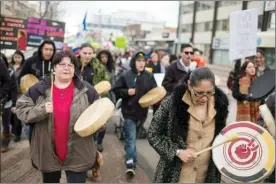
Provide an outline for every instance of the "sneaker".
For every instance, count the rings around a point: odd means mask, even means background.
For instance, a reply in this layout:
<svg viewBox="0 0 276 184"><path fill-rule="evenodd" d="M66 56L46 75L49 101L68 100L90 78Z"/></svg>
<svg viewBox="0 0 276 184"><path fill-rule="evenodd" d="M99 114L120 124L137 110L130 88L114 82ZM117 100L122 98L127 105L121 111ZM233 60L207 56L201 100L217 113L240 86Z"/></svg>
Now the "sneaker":
<svg viewBox="0 0 276 184"><path fill-rule="evenodd" d="M135 174L135 165L131 163L132 164L127 164L127 168L126 173L127 174L131 176L134 176Z"/></svg>
<svg viewBox="0 0 276 184"><path fill-rule="evenodd" d="M97 150L100 152L104 151L103 150L103 148L102 144L98 144L97 146Z"/></svg>

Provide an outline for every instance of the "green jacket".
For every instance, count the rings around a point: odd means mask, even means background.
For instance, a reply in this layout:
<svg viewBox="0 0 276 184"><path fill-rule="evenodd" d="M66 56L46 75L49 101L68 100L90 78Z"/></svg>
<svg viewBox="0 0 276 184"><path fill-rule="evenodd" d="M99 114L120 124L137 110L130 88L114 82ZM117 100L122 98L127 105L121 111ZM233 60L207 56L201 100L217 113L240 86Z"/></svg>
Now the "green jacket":
<svg viewBox="0 0 276 184"><path fill-rule="evenodd" d="M89 64L92 66L94 71L93 84L92 84L93 86L99 83L99 82L107 80L107 81L111 82L111 81L110 77L106 74L106 69L104 65L100 63L100 61L98 59L94 58L93 57Z"/></svg>

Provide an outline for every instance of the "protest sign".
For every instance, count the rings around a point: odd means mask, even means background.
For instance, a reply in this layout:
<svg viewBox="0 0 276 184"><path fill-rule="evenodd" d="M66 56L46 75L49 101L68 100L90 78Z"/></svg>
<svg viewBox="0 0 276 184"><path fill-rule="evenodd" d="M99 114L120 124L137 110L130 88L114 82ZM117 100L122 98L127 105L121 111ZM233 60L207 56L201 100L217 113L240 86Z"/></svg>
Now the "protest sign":
<svg viewBox="0 0 276 184"><path fill-rule="evenodd" d="M1 16L0 19L0 30L1 34L0 39L0 45L1 49L15 49L26 50L27 42L27 41L26 20L17 18L7 17Z"/></svg>
<svg viewBox="0 0 276 184"><path fill-rule="evenodd" d="M65 27L65 23L57 21L42 19L30 17L27 22L28 42L28 46L35 47L39 47L43 40L48 39L54 41L57 49L62 49L63 44L64 40Z"/></svg>
<svg viewBox="0 0 276 184"><path fill-rule="evenodd" d="M255 55L256 54L257 42L256 44L257 37L258 15L258 10L256 7L255 9L251 9L237 12L234 12L230 14L230 29L229 33L230 37L229 42L229 59L232 60L241 59L246 57Z"/></svg>

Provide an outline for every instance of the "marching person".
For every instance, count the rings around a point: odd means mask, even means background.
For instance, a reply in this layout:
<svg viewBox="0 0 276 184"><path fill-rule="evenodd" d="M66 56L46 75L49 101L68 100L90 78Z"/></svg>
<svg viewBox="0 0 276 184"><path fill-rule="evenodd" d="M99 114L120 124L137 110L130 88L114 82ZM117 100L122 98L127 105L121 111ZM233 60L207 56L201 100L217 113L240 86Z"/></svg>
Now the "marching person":
<svg viewBox="0 0 276 184"><path fill-rule="evenodd" d="M87 43L85 43L81 45L80 50L80 55L78 58L78 64L77 73L80 73L81 76L83 80L84 80L93 86L94 86L100 82L105 80L110 81L110 79L106 72L106 68L98 59L93 57L93 49L91 45ZM94 134L94 137L97 142L98 151L102 152L103 150L102 142L105 134L106 129L104 125L99 131Z"/></svg>
<svg viewBox="0 0 276 184"><path fill-rule="evenodd" d="M117 81L113 89L115 93L117 99L122 98L122 113L125 120L124 123L125 143L126 159L126 166L127 168L126 173L131 175L135 175L135 171L137 159L136 146L136 131L138 122L142 122L147 118L148 108L142 108L138 102L140 98L150 90L157 87L156 81L151 73L145 70L146 60L146 55L142 52L138 52L132 59L130 64L132 69L123 74Z"/></svg>
<svg viewBox="0 0 276 184"><path fill-rule="evenodd" d="M1 141L2 142L1 147L1 152L7 152L9 148L9 144L12 137L10 129L11 120L12 110L15 106L17 98L17 86L16 82L15 73L13 69L8 67L8 61L6 57L3 53L0 53L0 56L3 60L6 66L4 67L8 68L9 75L11 80L10 83L9 91L4 95L6 96L4 100L1 104L2 105L1 109L3 109L3 113L1 114L3 129L3 135ZM14 129L14 126L11 127Z"/></svg>
<svg viewBox="0 0 276 184"><path fill-rule="evenodd" d="M193 47L189 44L183 44L181 47L181 59L178 60L174 63L173 63L167 68L165 76L163 80L162 85L166 89L168 93L172 93L174 89L178 84L183 77L190 71L194 70L196 67L196 62L192 62L193 51Z"/></svg>
<svg viewBox="0 0 276 184"><path fill-rule="evenodd" d="M4 59L2 54L1 52L0 59L0 114L2 119L2 123L3 129L1 141L1 152L5 152L8 150L8 146L11 138L9 127L9 120L6 114L9 114L9 110L8 112L6 108L4 108L6 103L9 101L9 94L12 84L12 82L7 65L7 64Z"/></svg>
<svg viewBox="0 0 276 184"><path fill-rule="evenodd" d="M80 73L83 79L93 86L94 86L100 82L105 80L109 80L108 76L106 74L106 68L102 65L98 59L93 57L93 48L90 44L86 43L85 43L81 45L80 50L80 54L78 58L78 62L77 73ZM84 66L81 65L84 64ZM83 71L82 69L83 66Z"/></svg>
<svg viewBox="0 0 276 184"><path fill-rule="evenodd" d="M158 54L154 52L154 53L151 54L151 59L148 63L146 67L151 69L151 72L154 73L161 73L161 67Z"/></svg>
<svg viewBox="0 0 276 184"><path fill-rule="evenodd" d="M53 88L51 88L51 80L49 76L45 76L45 78L35 85L31 87L27 93L21 96L16 105L17 110L16 113L19 119L28 124L33 124L33 130L31 146L31 159L34 166L42 173L43 183L59 183L61 176L61 170L65 171L68 183L85 183L87 170L93 166L95 162L97 154L97 150L93 142L92 136L82 137L75 133L73 128L78 118L93 102L99 98L98 94L92 86L85 81L81 81L79 77L74 74L78 62L74 54L68 51L61 51L55 55L52 63L55 73L55 78Z"/></svg>
<svg viewBox="0 0 276 184"><path fill-rule="evenodd" d="M161 59L161 61L160 65L161 71L160 69L161 73L165 73L167 69L170 65L170 61L169 63L170 59L170 56L168 54L164 54Z"/></svg>
<svg viewBox="0 0 276 184"><path fill-rule="evenodd" d="M19 75L25 62L25 58L23 53L19 50L16 50L12 57L10 64L10 70L14 72L14 76L17 82L17 100L20 95L21 95L20 84L18 80ZM16 109L15 106L15 102L14 105L11 110L12 112L11 116L12 132L15 135L14 142L16 142L20 141L21 137L22 129L22 124L20 120L17 117L15 113Z"/></svg>
<svg viewBox="0 0 276 184"><path fill-rule="evenodd" d="M201 154L199 157L196 157L196 153L206 148L211 146L214 139L226 125L226 120L228 113L228 101L227 97L220 89L215 86L215 76L209 68L205 67L201 67L196 69L185 76L183 80L170 96L166 97L155 114L148 130L148 140L150 144L160 156L160 160L157 166L154 178L154 183L220 183L221 176L212 159L211 150Z"/></svg>
<svg viewBox="0 0 276 184"><path fill-rule="evenodd" d="M40 80L41 79L46 75L50 73L52 66L52 60L54 55L56 51L56 48L54 42L50 40L44 40L39 47L36 54L35 52L32 57L28 58L25 62L20 73L18 77L18 82L19 84L21 79L24 75L31 74L35 76ZM29 142L31 143L31 139L33 126L32 124L30 125L25 127L29 138Z"/></svg>
<svg viewBox="0 0 276 184"><path fill-rule="evenodd" d="M96 58L105 66L106 70L106 74L108 77L108 79L111 84L111 86L114 86L115 82L115 70L114 63L115 65L113 58L111 54L108 50L103 50L98 53ZM97 145L98 151L102 152L103 151L103 147L102 144L106 131L106 126L104 125L97 133ZM108 93L108 97L114 104L116 101L115 96L113 92L112 91Z"/></svg>
<svg viewBox="0 0 276 184"><path fill-rule="evenodd" d="M112 54L107 50L103 50L98 53L96 58L105 66L106 70L106 74L108 77L112 87L113 86L114 86L116 81L115 78L115 63L113 59ZM116 100L113 92L109 92L108 95L109 99L114 103L116 102Z"/></svg>
<svg viewBox="0 0 276 184"><path fill-rule="evenodd" d="M54 55L56 51L55 45L53 41L49 40L44 40L39 47L38 50L37 54L33 55L32 57L28 58L22 68L22 70L18 78L19 82L23 76L27 74L31 74L35 75L38 79L42 78L43 76L48 74L51 72L52 64L52 60Z"/></svg>
<svg viewBox="0 0 276 184"><path fill-rule="evenodd" d="M257 100L253 98L253 97L249 95L249 88L251 84L256 78L256 70L254 64L255 63L248 61L250 62L243 62L245 63L241 66L239 78L234 82L232 90L233 91L232 93L233 97L237 100L237 121L249 121L255 123L256 123L259 115L259 110L260 100Z"/></svg>
<svg viewBox="0 0 276 184"><path fill-rule="evenodd" d="M259 49L258 49L255 57L254 60L257 67L256 68L256 73L257 77L261 76L262 75L266 72L270 70L270 68L266 65L265 60L265 55L264 51L263 51Z"/></svg>

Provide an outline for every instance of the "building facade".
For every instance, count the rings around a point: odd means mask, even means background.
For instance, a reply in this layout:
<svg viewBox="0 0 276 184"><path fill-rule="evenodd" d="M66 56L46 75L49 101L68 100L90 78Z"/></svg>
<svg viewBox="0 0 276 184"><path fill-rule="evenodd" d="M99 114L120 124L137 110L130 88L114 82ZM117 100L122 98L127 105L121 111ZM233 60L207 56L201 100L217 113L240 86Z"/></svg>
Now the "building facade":
<svg viewBox="0 0 276 184"><path fill-rule="evenodd" d="M204 55L208 56L211 60L213 64L223 64L230 65L234 62L229 60L228 36L229 30L229 14L233 12L239 11L246 9L258 8L259 12L258 19L258 33L257 46L265 51L267 61L270 66L275 66L275 3L274 1L274 8L270 3L270 9L264 10L267 2L263 1L247 1L246 3L242 1L221 1L217 2L211 1L191 1L187 2L181 2L180 15L179 39L181 44L188 40L194 44L194 46L203 51ZM213 29L214 25L216 29Z"/></svg>

